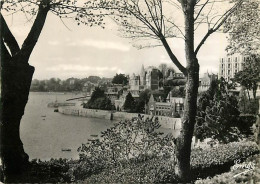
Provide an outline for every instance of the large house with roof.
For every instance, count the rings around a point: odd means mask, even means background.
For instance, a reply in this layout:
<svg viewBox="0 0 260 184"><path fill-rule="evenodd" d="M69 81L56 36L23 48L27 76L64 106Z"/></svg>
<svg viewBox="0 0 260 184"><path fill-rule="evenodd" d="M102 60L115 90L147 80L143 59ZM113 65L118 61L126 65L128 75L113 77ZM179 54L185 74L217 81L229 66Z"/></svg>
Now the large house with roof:
<svg viewBox="0 0 260 184"><path fill-rule="evenodd" d="M157 101L153 94L151 94L147 107L147 113L151 115L167 116L171 117L175 117L176 115L180 116L183 114L184 106L184 99L180 97L172 97L172 93L170 92L167 97L166 102L164 102L160 99L162 98L157 98Z"/></svg>

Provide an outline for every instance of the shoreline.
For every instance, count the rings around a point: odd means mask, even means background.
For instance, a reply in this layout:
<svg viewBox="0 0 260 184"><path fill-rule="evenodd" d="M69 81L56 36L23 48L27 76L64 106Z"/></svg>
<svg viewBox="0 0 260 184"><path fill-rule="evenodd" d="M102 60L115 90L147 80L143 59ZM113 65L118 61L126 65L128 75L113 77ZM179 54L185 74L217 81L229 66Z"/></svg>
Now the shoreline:
<svg viewBox="0 0 260 184"><path fill-rule="evenodd" d="M58 107L58 112L62 114L75 116L79 116L89 118L96 118L110 120L122 120L126 119L130 120L134 117L138 117L138 114L139 114L145 118L149 117L150 118L153 116L151 115L137 113L131 113L123 112L102 110L94 109L88 109L80 107L74 107L76 106L72 107ZM175 118L163 116L155 116L153 117L158 117L160 124L163 128L168 128L174 130L180 130L181 128L181 118Z"/></svg>

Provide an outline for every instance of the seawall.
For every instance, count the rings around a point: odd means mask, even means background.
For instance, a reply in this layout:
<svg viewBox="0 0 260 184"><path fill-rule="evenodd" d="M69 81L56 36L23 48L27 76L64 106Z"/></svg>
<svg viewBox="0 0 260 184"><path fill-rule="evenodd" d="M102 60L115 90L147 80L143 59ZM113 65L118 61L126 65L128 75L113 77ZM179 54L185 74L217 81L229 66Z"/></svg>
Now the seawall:
<svg viewBox="0 0 260 184"><path fill-rule="evenodd" d="M116 112L118 111L113 112L104 110L91 109L87 109L80 107L59 107L58 109L59 113L61 113L66 115L83 116L81 117L95 118L115 120L122 120L127 119L129 120L133 118L134 117L138 117L138 113ZM181 118L175 118L163 116L154 116L157 117L162 127L174 130L180 130L181 128ZM140 114L145 118L150 117L150 118L153 116L145 114Z"/></svg>

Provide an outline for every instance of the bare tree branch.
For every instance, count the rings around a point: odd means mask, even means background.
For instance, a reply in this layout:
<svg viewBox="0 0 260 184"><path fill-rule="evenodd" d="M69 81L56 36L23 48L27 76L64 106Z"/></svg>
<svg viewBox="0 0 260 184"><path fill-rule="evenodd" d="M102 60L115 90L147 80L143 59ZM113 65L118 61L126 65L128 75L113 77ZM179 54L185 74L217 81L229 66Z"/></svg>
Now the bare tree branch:
<svg viewBox="0 0 260 184"><path fill-rule="evenodd" d="M195 55L197 55L198 52L201 47L205 42L210 35L218 30L224 23L232 13L236 11L238 7L242 5L243 1L244 0L239 0L239 2L238 2L224 14L222 15L214 25L213 28L209 29L208 31L201 41L197 47L195 51Z"/></svg>
<svg viewBox="0 0 260 184"><path fill-rule="evenodd" d="M48 4L42 3L41 3L39 7L39 10L33 25L31 29L22 46L21 50L21 54L26 58L25 61L28 62L30 56L33 49L37 42L43 27L47 16L48 10L49 12L50 7Z"/></svg>
<svg viewBox="0 0 260 184"><path fill-rule="evenodd" d="M169 45L168 44L168 43L164 37L163 36L159 39L161 39L161 41L167 52L172 61L185 76L187 75L187 69L184 67L183 66L176 57L173 53Z"/></svg>
<svg viewBox="0 0 260 184"><path fill-rule="evenodd" d="M179 26L178 26L173 22L168 19L165 20L170 23L174 26L174 27L178 29L178 30L185 39L185 36L183 32L182 31Z"/></svg>
<svg viewBox="0 0 260 184"><path fill-rule="evenodd" d="M203 5L199 11L197 15L194 20L195 23L196 21L200 15L205 6L208 4L209 0L207 0ZM198 3L198 2L197 1L197 3Z"/></svg>
<svg viewBox="0 0 260 184"><path fill-rule="evenodd" d="M219 29L224 23L230 15L236 11L238 7L242 5L243 1L244 0L239 0L239 2L238 2L230 9L224 14L220 17L218 21L214 24L213 29L215 31Z"/></svg>

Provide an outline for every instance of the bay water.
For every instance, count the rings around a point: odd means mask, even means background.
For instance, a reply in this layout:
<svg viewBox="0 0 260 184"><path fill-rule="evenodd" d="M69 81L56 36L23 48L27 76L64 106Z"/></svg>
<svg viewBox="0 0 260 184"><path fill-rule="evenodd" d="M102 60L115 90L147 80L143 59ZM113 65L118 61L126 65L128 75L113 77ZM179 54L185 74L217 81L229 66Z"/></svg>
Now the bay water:
<svg viewBox="0 0 260 184"><path fill-rule="evenodd" d="M51 158L60 158L77 159L78 155L77 148L83 143L87 143L87 140L93 135L100 135L100 132L105 130L113 125L117 121L112 121L104 119L92 118L64 115L54 111L54 108L47 107L48 103L57 101L62 103L68 99L80 97L82 96L82 94L66 93L31 92L30 91L29 99L25 109L25 113L21 121L20 132L21 139L24 145L25 152L30 156L30 160L37 158L43 160L48 160ZM161 128L161 132L169 133L171 130ZM71 149L71 151L64 151L64 149Z"/></svg>

